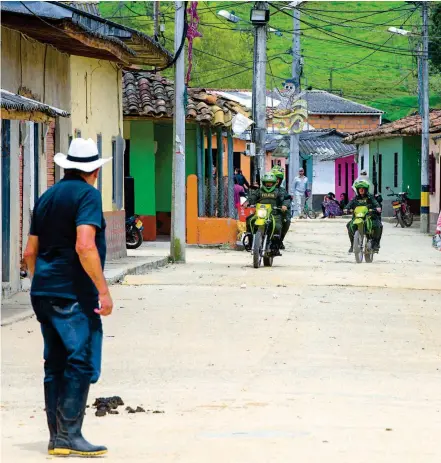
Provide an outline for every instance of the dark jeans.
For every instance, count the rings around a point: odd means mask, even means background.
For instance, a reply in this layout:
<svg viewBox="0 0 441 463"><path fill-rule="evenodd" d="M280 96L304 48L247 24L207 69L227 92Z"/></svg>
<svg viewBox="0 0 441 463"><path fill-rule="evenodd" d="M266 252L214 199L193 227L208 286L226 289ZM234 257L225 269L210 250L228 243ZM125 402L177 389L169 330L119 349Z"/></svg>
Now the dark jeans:
<svg viewBox="0 0 441 463"><path fill-rule="evenodd" d="M54 297L35 296L31 298L34 311L40 324L44 340L45 382L64 378L68 380L87 380L91 383L97 383L101 370L102 344L103 335L101 317L93 312L96 307L85 307L72 300Z"/></svg>

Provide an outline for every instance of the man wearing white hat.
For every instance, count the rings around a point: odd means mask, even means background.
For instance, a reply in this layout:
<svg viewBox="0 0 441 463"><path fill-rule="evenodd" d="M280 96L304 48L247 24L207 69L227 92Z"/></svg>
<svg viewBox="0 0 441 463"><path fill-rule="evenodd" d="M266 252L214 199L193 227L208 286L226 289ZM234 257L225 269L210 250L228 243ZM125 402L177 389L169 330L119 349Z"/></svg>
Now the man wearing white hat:
<svg viewBox="0 0 441 463"><path fill-rule="evenodd" d="M102 328L100 315L111 315L113 304L103 272L106 252L105 231L106 224L103 216L101 194L94 186L101 167L112 158L100 159L95 141L76 138L71 143L67 156L59 152L54 159L55 163L65 170L65 177L41 196L35 204L29 237L24 257L32 280L31 291L31 301L42 331L44 342L45 376L44 381L45 405L50 436L48 452L54 455L68 455L97 456L107 452L106 447L92 445L83 438L81 431L90 385L98 380L101 366Z"/></svg>

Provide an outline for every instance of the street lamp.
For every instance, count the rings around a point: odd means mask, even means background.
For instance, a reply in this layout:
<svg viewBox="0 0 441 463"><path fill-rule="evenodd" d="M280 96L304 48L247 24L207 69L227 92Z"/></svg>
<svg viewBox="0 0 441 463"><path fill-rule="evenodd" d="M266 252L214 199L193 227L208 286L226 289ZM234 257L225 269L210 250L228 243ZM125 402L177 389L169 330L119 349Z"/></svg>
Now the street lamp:
<svg viewBox="0 0 441 463"><path fill-rule="evenodd" d="M239 23L237 22L241 21L241 18L225 10L220 10L217 14L222 17L226 19L230 22L235 23Z"/></svg>
<svg viewBox="0 0 441 463"><path fill-rule="evenodd" d="M405 36L410 35L414 35L410 31L400 28L393 27L389 27L388 30L391 33L400 35Z"/></svg>
<svg viewBox="0 0 441 463"><path fill-rule="evenodd" d="M250 15L250 22L255 26L261 26L266 25L269 21L269 17L270 19L269 13L270 13L268 8L263 8L256 3L256 6L251 10ZM257 2L260 3L262 2Z"/></svg>
<svg viewBox="0 0 441 463"><path fill-rule="evenodd" d="M217 14L228 21L233 23L236 24L242 21L248 24L253 24L251 16L254 12L251 12L250 17L251 21L248 21L243 19L231 12L231 13L225 10L220 10ZM283 36L283 33L276 29L269 26L268 31L269 33L273 33L279 37ZM269 20L269 12L268 14L268 22ZM241 30L246 32L246 29ZM251 29L248 30L251 32Z"/></svg>

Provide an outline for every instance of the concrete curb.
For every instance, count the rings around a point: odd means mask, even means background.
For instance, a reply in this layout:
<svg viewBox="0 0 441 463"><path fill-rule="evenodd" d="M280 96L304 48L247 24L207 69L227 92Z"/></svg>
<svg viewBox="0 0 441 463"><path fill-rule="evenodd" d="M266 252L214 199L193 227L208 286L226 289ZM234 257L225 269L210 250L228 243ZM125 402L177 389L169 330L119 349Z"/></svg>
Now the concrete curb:
<svg viewBox="0 0 441 463"><path fill-rule="evenodd" d="M27 309L21 313L8 318L8 319L4 321L2 319L1 323L1 327L3 327L34 317L35 315L32 308L28 308L30 309Z"/></svg>
<svg viewBox="0 0 441 463"><path fill-rule="evenodd" d="M131 266L120 271L116 275L112 275L106 278L108 285L113 285L118 283L122 281L126 275L135 275L144 274L152 270L160 268L165 266L170 263L168 257L164 257L152 262L148 262L141 264Z"/></svg>
<svg viewBox="0 0 441 463"><path fill-rule="evenodd" d="M168 256L151 262L146 262L129 266L118 271L113 271L111 275L105 278L109 286L120 282L128 275L136 275L148 273L149 271L163 267L170 263ZM3 327L31 318L35 316L33 309L30 306L21 312L8 318L5 320L1 320L0 326Z"/></svg>

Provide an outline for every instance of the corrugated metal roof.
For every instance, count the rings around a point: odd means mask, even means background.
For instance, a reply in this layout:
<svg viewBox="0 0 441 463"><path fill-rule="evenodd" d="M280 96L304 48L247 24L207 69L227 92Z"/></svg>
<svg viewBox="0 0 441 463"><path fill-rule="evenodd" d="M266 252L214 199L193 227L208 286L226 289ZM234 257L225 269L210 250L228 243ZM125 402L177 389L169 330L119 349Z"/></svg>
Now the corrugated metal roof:
<svg viewBox="0 0 441 463"><path fill-rule="evenodd" d="M315 156L320 158L320 160L333 160L355 154L357 150L356 146L342 143L346 134L333 130L314 130L300 133L299 142L300 155L305 156ZM265 147L267 151L275 151L282 141L289 144L289 136L274 136L268 135Z"/></svg>
<svg viewBox="0 0 441 463"><path fill-rule="evenodd" d="M32 1L21 2L17 1L1 2L2 22L8 27L15 28L13 23L9 26L7 16L23 15L34 18L39 18L41 23L53 28L52 33L57 29L63 35L62 25L65 20L79 27L92 36L109 41L119 46L134 57L131 64L166 65L173 55L151 37L139 31L102 18L92 13L86 8L78 8L74 2L60 3L62 2Z"/></svg>
<svg viewBox="0 0 441 463"><path fill-rule="evenodd" d="M361 104L325 91L317 90L311 90L305 92L304 98L307 102L309 114L361 114L380 115L384 112L378 109L365 105Z"/></svg>
<svg viewBox="0 0 441 463"><path fill-rule="evenodd" d="M18 95L3 89L1 89L1 95L0 99L1 107L8 110L12 110L28 112L40 112L45 114L51 117L66 117L70 116L70 113L61 109L39 102L35 100Z"/></svg>

